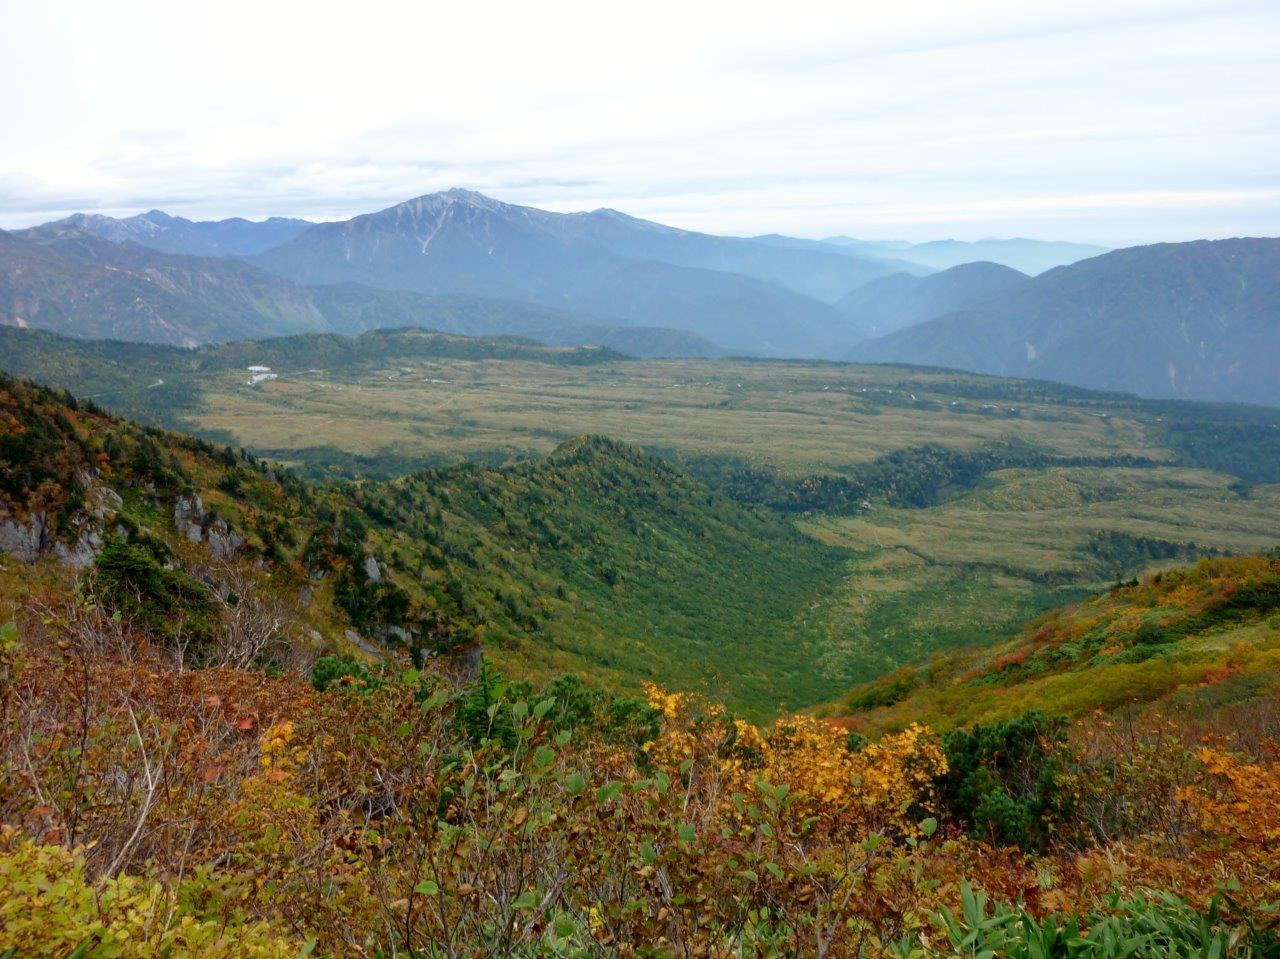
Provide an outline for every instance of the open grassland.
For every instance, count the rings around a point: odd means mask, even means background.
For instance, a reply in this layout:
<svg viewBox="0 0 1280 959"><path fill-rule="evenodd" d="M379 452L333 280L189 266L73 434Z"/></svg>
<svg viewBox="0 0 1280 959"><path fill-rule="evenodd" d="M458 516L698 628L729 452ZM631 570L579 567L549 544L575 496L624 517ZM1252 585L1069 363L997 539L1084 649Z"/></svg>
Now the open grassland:
<svg viewBox="0 0 1280 959"><path fill-rule="evenodd" d="M1068 457L1128 456L1158 459L1170 457L1152 427L1121 410L1077 409L1047 401L1023 403L980 395L957 396L951 391L980 381L960 374L883 367L741 361L631 361L572 367L520 360L465 360L443 359L378 370L283 373L280 378L250 389L238 371L216 373L205 386L205 408L191 419L201 429L283 457L322 446L367 457L418 457L433 462L546 453L571 436L590 432L686 455L731 457L797 474L836 473L901 448L933 443L964 449L1015 437Z"/></svg>
<svg viewBox="0 0 1280 959"><path fill-rule="evenodd" d="M1232 490L1232 478L1206 471L1170 468L1054 468L1042 471L1010 470L994 473L977 488L926 509L899 509L878 505L860 516L806 516L800 528L826 543L851 549L856 555L843 591L824 598L813 629L829 638L824 667L847 674L871 675L913 658L956 645L988 642L1035 614L1104 587L1114 579L1168 564L1172 557L1116 554L1098 541L1099 530L1117 534L1122 542L1151 542L1180 547L1177 556L1191 557L1202 551L1257 552L1280 543L1280 485L1259 486L1242 495Z"/></svg>
<svg viewBox="0 0 1280 959"><path fill-rule="evenodd" d="M1258 551L1275 545L1280 529L1280 485L1259 486L1242 495L1232 490L1230 477L1204 471L1179 469L1053 468L1044 471L1008 470L991 475L980 488L926 509L899 509L879 505L860 515L847 517L817 517L805 520L803 526L823 541L860 550L901 551L929 565L976 565L1013 575L1032 575L1046 581L1131 572L1127 566L1106 570L1106 558L1090 550L1091 535L1100 530L1236 552Z"/></svg>

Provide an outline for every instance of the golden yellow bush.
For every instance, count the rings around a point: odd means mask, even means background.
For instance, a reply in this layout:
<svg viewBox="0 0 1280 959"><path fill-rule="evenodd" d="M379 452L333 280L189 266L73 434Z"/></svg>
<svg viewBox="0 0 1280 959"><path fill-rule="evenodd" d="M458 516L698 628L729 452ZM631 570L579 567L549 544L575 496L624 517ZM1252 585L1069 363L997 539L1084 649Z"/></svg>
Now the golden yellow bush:
<svg viewBox="0 0 1280 959"><path fill-rule="evenodd" d="M858 825L869 828L888 827L904 833L912 830L918 814L930 807L934 779L946 772L946 758L936 737L924 726L914 725L853 753L846 745L847 732L831 723L802 714L782 718L767 732L741 720L728 721L717 707L696 715L689 696L648 687L649 703L664 714L663 733L645 748L658 765L673 767L699 757L715 762L726 800L735 792L752 793L756 781L788 789L796 815L851 818Z"/></svg>

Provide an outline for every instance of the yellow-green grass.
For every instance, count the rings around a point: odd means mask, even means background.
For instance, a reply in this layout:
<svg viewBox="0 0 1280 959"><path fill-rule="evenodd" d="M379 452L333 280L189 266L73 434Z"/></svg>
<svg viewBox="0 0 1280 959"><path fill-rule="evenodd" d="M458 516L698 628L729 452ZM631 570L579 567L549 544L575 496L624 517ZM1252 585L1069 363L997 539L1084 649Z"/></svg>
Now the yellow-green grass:
<svg viewBox="0 0 1280 959"><path fill-rule="evenodd" d="M962 376L882 367L719 361L637 361L569 368L521 360L440 360L358 374L288 373L253 390L235 373L215 373L206 384L205 408L192 419L200 429L226 434L247 446L281 452L325 445L367 457L384 453L438 459L547 452L573 434L598 433L644 446L700 455L727 455L797 473L835 472L903 447L934 443L963 448L1016 437L1066 456L1132 456L1168 459L1150 423L1047 403L1012 406L1008 403L930 393L916 382L954 385Z"/></svg>
<svg viewBox="0 0 1280 959"><path fill-rule="evenodd" d="M1258 622L1217 632L1182 643L1174 655L1137 662L1105 663L1067 672L1033 678L1011 685L979 685L957 682L908 697L900 702L850 719L851 725L878 732L901 729L916 721L940 729L1003 720L1034 710L1074 717L1100 710L1106 712L1163 701L1185 706L1221 697L1217 687L1247 689L1247 697L1280 694L1280 614ZM953 674L991 658L989 653L976 651L947 660L942 668ZM841 709L828 707L818 711L835 719ZM1224 684L1221 673L1228 662L1230 675Z"/></svg>
<svg viewBox="0 0 1280 959"><path fill-rule="evenodd" d="M1187 469L1060 468L1045 471L1009 470L994 474L978 489L928 509L896 509L875 505L868 513L853 517L807 516L799 527L824 542L856 551L842 589L819 600L809 628L824 639L817 667L838 674L870 677L935 651L966 644L988 645L1034 615L1103 588L1118 574L1088 548L1092 532L1102 529L1181 545L1193 540L1202 548L1246 554L1280 545L1280 486L1255 487L1247 497L1232 491L1229 476ZM1167 566L1170 561L1151 560L1147 568Z"/></svg>
<svg viewBox="0 0 1280 959"><path fill-rule="evenodd" d="M1280 543L1280 485L1254 487L1247 496L1234 492L1231 477L1200 470L1165 468L1053 468L1045 471L1007 470L992 474L981 487L929 509L897 509L878 505L856 517L808 517L801 527L827 543L880 552L900 551L918 557L923 564L978 565L1015 574L1085 577L1098 565L1086 552L1091 532L1109 530L1150 538L1237 552L1256 552Z"/></svg>
<svg viewBox="0 0 1280 959"><path fill-rule="evenodd" d="M867 732L894 729L919 720L941 728L1006 719L1031 709L1070 716L1159 702L1187 709L1207 709L1277 693L1280 686L1280 561L1270 552L1260 555L1206 559L1192 565L1152 572L1129 584L1099 592L1084 602L1063 606L1010 630L1005 640L917 657L914 663L851 690L843 699L818 711Z"/></svg>

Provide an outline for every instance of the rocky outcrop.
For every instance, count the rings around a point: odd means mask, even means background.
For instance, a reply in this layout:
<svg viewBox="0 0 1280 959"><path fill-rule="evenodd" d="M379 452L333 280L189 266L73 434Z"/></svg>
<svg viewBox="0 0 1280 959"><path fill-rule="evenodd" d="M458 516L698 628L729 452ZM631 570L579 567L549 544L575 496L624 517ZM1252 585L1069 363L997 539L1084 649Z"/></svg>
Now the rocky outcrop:
<svg viewBox="0 0 1280 959"><path fill-rule="evenodd" d="M381 643L409 645L412 641L414 635L407 629L401 626L389 625L382 625L372 628L372 635Z"/></svg>
<svg viewBox="0 0 1280 959"><path fill-rule="evenodd" d="M207 530L208 549L214 557L224 562L232 560L245 544L244 538L230 528L224 519L218 518L211 523Z"/></svg>
<svg viewBox="0 0 1280 959"><path fill-rule="evenodd" d="M385 652L371 643L353 629L346 629L343 634L348 643L363 652L373 657L382 658Z"/></svg>
<svg viewBox="0 0 1280 959"><path fill-rule="evenodd" d="M175 501L174 512L174 522L177 533L192 543L199 543L203 541L204 530L205 510L201 497L195 493L189 496L180 497Z"/></svg>
<svg viewBox="0 0 1280 959"><path fill-rule="evenodd" d="M232 529L225 519L218 517L210 520L201 498L197 493L177 498L174 507L174 522L177 533L190 542L196 544L207 541L208 550L217 559L228 562L235 557L245 545L245 539Z"/></svg>
<svg viewBox="0 0 1280 959"><path fill-rule="evenodd" d="M29 563L35 563L48 549L50 536L47 521L42 513L33 514L23 522L0 506L0 551L6 554Z"/></svg>
<svg viewBox="0 0 1280 959"><path fill-rule="evenodd" d="M53 553L60 562L74 568L84 568L92 565L103 545L103 536L99 530L91 528L83 529L74 542L69 544L61 541L54 542Z"/></svg>
<svg viewBox="0 0 1280 959"><path fill-rule="evenodd" d="M0 505L0 552L33 564L51 552L61 563L78 568L92 564L104 542L103 531L120 509L122 501L118 494L98 481L94 475L84 473L77 477L85 491L85 508L66 523L64 529L55 531L46 513L38 510L23 519Z"/></svg>

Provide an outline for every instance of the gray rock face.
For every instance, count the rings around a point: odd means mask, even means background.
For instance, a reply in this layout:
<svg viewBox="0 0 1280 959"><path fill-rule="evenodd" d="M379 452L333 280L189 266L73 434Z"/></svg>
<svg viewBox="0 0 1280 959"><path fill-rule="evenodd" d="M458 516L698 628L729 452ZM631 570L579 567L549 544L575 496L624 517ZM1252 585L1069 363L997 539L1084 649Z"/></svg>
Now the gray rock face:
<svg viewBox="0 0 1280 959"><path fill-rule="evenodd" d="M96 484L90 487L90 493L91 513L95 519L104 520L112 518L123 506L122 498L111 488L100 484Z"/></svg>
<svg viewBox="0 0 1280 959"><path fill-rule="evenodd" d="M231 561L244 545L246 540L229 527L225 520L220 518L210 524L207 533L209 551L216 558L223 561Z"/></svg>
<svg viewBox="0 0 1280 959"><path fill-rule="evenodd" d="M69 545L62 542L55 542L53 552L57 559L65 565L75 568L85 568L93 563L103 544L103 538L99 530L88 528L81 531L75 542Z"/></svg>
<svg viewBox="0 0 1280 959"><path fill-rule="evenodd" d="M391 643L396 642L408 645L412 639L412 634L404 628L399 626L378 626L373 631L374 637L379 641L385 643Z"/></svg>
<svg viewBox="0 0 1280 959"><path fill-rule="evenodd" d="M224 519L217 518L210 522L200 495L194 494L176 499L174 507L174 521L177 532L190 542L196 544L206 541L211 554L219 560L228 561L234 558L245 545L245 539L232 529Z"/></svg>
<svg viewBox="0 0 1280 959"><path fill-rule="evenodd" d="M200 543L203 538L203 525L206 514L201 497L193 494L189 497L180 497L176 500L174 508L174 520L177 533L193 543Z"/></svg>
<svg viewBox="0 0 1280 959"><path fill-rule="evenodd" d="M48 548L49 532L45 516L41 513L31 515L25 522L21 522L6 511L0 513L0 551L28 563L35 563Z"/></svg>
<svg viewBox="0 0 1280 959"><path fill-rule="evenodd" d="M0 551L32 564L50 552L65 565L81 568L91 564L103 546L103 528L115 518L122 504L120 496L99 481L94 473L82 472L76 477L85 490L85 509L70 519L66 528L55 533L46 514L41 511L34 512L24 521L20 521L4 507L0 507Z"/></svg>
<svg viewBox="0 0 1280 959"><path fill-rule="evenodd" d="M383 654L381 650L367 640L354 630L348 629L344 631L344 638L354 646L369 655L381 658Z"/></svg>
<svg viewBox="0 0 1280 959"><path fill-rule="evenodd" d="M382 581L382 571L379 563L375 556L370 555L365 558L364 565L364 570L369 581L376 583Z"/></svg>

